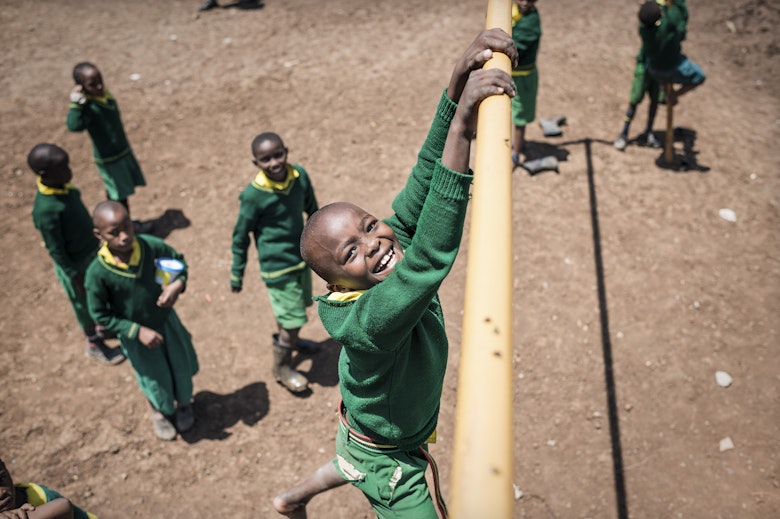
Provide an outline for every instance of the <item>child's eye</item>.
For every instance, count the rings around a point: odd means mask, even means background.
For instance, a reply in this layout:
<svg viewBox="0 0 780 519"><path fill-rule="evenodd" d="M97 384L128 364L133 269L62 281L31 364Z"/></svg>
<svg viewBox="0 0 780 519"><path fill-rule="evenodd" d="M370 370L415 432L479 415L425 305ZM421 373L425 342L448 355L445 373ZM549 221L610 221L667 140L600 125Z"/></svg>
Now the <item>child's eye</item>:
<svg viewBox="0 0 780 519"><path fill-rule="evenodd" d="M349 249L346 255L345 260L349 261L354 255L356 251L356 247L353 247Z"/></svg>
<svg viewBox="0 0 780 519"><path fill-rule="evenodd" d="M371 231L375 228L376 224L375 220L374 222L371 222L367 227L367 231Z"/></svg>

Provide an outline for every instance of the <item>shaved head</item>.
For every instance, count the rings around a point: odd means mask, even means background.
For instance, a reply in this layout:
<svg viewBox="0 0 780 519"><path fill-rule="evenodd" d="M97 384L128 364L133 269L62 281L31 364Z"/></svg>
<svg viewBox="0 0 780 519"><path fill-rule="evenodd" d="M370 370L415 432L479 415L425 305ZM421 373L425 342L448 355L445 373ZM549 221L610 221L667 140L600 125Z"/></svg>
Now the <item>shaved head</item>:
<svg viewBox="0 0 780 519"><path fill-rule="evenodd" d="M39 143L32 148L27 157L28 166L38 175L42 171L53 169L68 159L68 154L63 149L56 145L48 143Z"/></svg>
<svg viewBox="0 0 780 519"><path fill-rule="evenodd" d="M112 200L107 200L98 203L93 212L93 224L95 228L99 229L108 222L118 221L129 215L124 205L119 202Z"/></svg>

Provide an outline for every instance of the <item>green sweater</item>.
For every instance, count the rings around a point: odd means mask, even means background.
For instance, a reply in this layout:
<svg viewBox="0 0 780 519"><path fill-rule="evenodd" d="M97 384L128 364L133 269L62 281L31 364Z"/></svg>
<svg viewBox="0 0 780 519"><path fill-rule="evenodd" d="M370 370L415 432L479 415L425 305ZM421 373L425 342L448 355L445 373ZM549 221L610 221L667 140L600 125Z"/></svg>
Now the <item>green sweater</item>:
<svg viewBox="0 0 780 519"><path fill-rule="evenodd" d="M239 196L240 205L238 218L233 230L232 243L233 261L231 271L231 286L242 286L251 234L253 235L258 254L262 278L266 281L278 278L288 273L300 270L306 266L300 255L300 237L304 226L303 213L311 215L319 208L311 182L304 168L299 165L291 165L299 174L284 191L264 187L254 182L250 183Z"/></svg>
<svg viewBox="0 0 780 519"><path fill-rule="evenodd" d="M34 225L40 232L49 253L54 262L59 265L68 277L72 278L78 275L84 275L77 265L84 258L95 254L99 245L98 241L93 232L92 219L83 203L78 189L71 186L65 194L44 194L38 191L33 202L32 217Z"/></svg>
<svg viewBox="0 0 780 519"><path fill-rule="evenodd" d="M66 123L68 129L75 132L87 130L93 143L93 155L96 162L101 163L109 163L125 155L131 151L122 123L117 102L109 93L104 102L92 97L87 96L87 102L83 105L71 102L67 116Z"/></svg>
<svg viewBox="0 0 780 519"><path fill-rule="evenodd" d="M317 297L320 318L328 333L343 346L338 366L341 394L351 422L357 430L381 443L396 445L405 449L413 449L423 444L436 428L448 352L448 342L437 290L453 265L460 245L472 177L442 167L440 158L456 105L443 94L428 135L406 185L393 202L394 215L385 220L393 229L405 250L404 257L385 280L364 292L358 299L350 301L333 301L324 296Z"/></svg>
<svg viewBox="0 0 780 519"><path fill-rule="evenodd" d="M662 6L663 13L660 25L647 28L640 22L639 31L643 46L640 55L644 54L647 63L652 69L661 71L675 69L681 57L681 42L685 39L688 16L687 6L685 0L675 0L671 8L666 5Z"/></svg>
<svg viewBox="0 0 780 519"><path fill-rule="evenodd" d="M157 307L156 302L163 289L154 279L156 268L154 260L163 257L174 258L184 262L183 256L159 238L148 235L136 235L142 249L139 267L127 270L108 264L99 254L87 270L85 284L89 309L93 319L107 329L130 339L136 339L140 325L148 327L162 334L164 323L173 309ZM177 277L187 284L187 267L185 262L185 270Z"/></svg>
<svg viewBox="0 0 780 519"><path fill-rule="evenodd" d="M535 66L537 56L542 32L539 12L535 9L529 13L522 16L512 27L512 37L519 54L519 60L515 70L528 70Z"/></svg>

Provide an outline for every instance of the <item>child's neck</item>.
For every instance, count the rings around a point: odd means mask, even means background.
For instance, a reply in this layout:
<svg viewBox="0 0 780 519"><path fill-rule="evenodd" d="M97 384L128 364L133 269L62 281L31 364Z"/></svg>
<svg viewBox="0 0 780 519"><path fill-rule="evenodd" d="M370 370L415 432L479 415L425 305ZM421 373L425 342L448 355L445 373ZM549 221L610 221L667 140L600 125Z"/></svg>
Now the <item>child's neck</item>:
<svg viewBox="0 0 780 519"><path fill-rule="evenodd" d="M116 260L121 263L128 264L132 255L133 250L132 249L126 252L119 252L112 250L109 246L109 250Z"/></svg>
<svg viewBox="0 0 780 519"><path fill-rule="evenodd" d="M54 184L43 179L41 179L41 184L47 187L55 189L62 189L65 187L65 183Z"/></svg>

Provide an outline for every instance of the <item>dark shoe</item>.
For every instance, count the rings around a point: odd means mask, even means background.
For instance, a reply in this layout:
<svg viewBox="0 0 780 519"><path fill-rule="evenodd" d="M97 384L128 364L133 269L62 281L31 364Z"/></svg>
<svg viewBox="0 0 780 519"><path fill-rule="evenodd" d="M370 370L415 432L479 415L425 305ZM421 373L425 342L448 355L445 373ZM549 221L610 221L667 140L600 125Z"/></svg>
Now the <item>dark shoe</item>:
<svg viewBox="0 0 780 519"><path fill-rule="evenodd" d="M185 432L189 430L193 427L195 421L194 410L192 404L185 404L183 405L179 405L177 409L175 418L176 422L176 427L179 432Z"/></svg>
<svg viewBox="0 0 780 519"><path fill-rule="evenodd" d="M263 7L263 3L258 0L239 0L236 6L240 9L250 10L253 9L259 9Z"/></svg>
<svg viewBox="0 0 780 519"><path fill-rule="evenodd" d="M219 6L216 0L206 0L199 6L198 11L204 11L219 7Z"/></svg>
<svg viewBox="0 0 780 519"><path fill-rule="evenodd" d="M106 346L102 339L96 336L88 338L85 348L85 355L90 358L94 359L104 364L111 365L117 365L125 360L125 356L119 347L115 348L110 348Z"/></svg>
<svg viewBox="0 0 780 519"><path fill-rule="evenodd" d="M115 332L107 330L107 329L100 325L95 325L95 334L99 337L104 340L109 339L113 339L117 338L117 334Z"/></svg>
<svg viewBox="0 0 780 519"><path fill-rule="evenodd" d="M282 346L275 343L273 347L273 355L274 353L272 372L276 380L292 393L300 393L308 390L308 381L305 376L295 370L292 366L292 348L287 346Z"/></svg>
<svg viewBox="0 0 780 519"><path fill-rule="evenodd" d="M320 347L319 343L307 339L303 339L299 338L294 346L292 346L292 349L299 352L303 354L313 354L319 352L321 348ZM279 334L275 333L276 334L272 334L273 342L274 346L286 347L286 345L282 345L279 341Z"/></svg>
<svg viewBox="0 0 780 519"><path fill-rule="evenodd" d="M176 429L168 417L167 417L160 412L155 410L156 411L152 411L152 418L155 435L161 440L170 441L175 439L177 434Z"/></svg>

